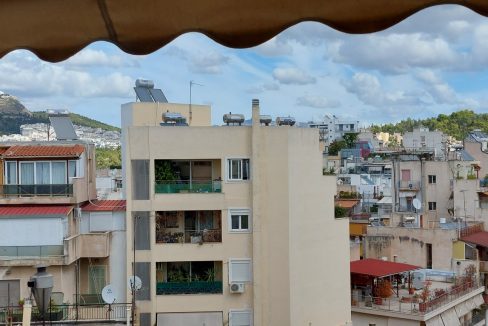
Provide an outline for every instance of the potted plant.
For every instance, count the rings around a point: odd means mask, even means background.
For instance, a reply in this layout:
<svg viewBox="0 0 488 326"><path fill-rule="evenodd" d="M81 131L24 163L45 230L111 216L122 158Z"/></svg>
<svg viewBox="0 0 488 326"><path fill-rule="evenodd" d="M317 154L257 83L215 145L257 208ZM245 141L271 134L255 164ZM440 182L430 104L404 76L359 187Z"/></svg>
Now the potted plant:
<svg viewBox="0 0 488 326"><path fill-rule="evenodd" d="M383 300L384 299L388 298L393 294L393 290L391 284L388 280L379 280L375 289L375 299L374 297L375 304L382 304Z"/></svg>
<svg viewBox="0 0 488 326"><path fill-rule="evenodd" d="M426 281L420 295L420 299L423 301L419 304L419 310L420 312L424 312L426 311L428 306L428 302L427 301L429 300L431 293L430 287L432 283L430 282L432 281Z"/></svg>
<svg viewBox="0 0 488 326"><path fill-rule="evenodd" d="M173 188L176 180L176 176L171 165L171 161L161 160L157 160L155 165L156 193L173 193L177 190Z"/></svg>

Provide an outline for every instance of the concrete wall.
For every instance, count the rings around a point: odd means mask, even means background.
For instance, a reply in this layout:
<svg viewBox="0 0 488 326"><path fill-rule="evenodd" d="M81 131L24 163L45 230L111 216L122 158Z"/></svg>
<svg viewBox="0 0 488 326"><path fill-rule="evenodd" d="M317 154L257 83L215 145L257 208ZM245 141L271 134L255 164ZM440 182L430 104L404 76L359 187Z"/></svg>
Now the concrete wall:
<svg viewBox="0 0 488 326"><path fill-rule="evenodd" d="M479 161L480 165L481 168L479 172L479 177L483 179L485 175L488 174L488 153L482 152L481 149L481 143L468 141L464 141L464 148L475 160Z"/></svg>
<svg viewBox="0 0 488 326"><path fill-rule="evenodd" d="M373 324L377 326L417 326L421 325L421 321L410 320L378 315L353 312L352 315L352 321L354 326L368 326Z"/></svg>
<svg viewBox="0 0 488 326"><path fill-rule="evenodd" d="M396 262L403 262L419 266L426 268L427 256L426 243L432 244L432 269L452 270L453 239L457 240L457 230L428 229L416 228L392 227L368 227L367 232L365 248L366 252L366 258L378 258L387 257L388 261L393 261L396 254Z"/></svg>

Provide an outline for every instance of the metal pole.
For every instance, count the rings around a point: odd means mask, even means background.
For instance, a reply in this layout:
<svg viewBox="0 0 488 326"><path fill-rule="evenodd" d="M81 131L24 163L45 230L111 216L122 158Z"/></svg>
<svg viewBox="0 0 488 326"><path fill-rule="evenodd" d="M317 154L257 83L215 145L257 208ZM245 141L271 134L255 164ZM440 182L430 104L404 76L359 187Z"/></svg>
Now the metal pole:
<svg viewBox="0 0 488 326"><path fill-rule="evenodd" d="M133 225L134 223L133 232L133 255L132 276L131 284L132 298L132 312L131 310L132 325L135 325L134 321L135 313L135 274L136 244L136 222L137 216L134 215L133 220L134 218Z"/></svg>

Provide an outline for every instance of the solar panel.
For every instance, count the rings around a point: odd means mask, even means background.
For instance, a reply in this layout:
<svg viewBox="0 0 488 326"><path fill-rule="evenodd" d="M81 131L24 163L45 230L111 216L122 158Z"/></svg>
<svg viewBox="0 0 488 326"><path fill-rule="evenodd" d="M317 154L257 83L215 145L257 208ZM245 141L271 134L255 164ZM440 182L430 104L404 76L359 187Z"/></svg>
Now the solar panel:
<svg viewBox="0 0 488 326"><path fill-rule="evenodd" d="M153 97L155 102L166 103L168 103L168 101L161 89L157 89L151 88L153 89L149 89L149 91L152 96Z"/></svg>
<svg viewBox="0 0 488 326"><path fill-rule="evenodd" d="M74 140L78 139L73 125L69 116L49 116L49 118L51 125L54 129L56 136L57 140Z"/></svg>
<svg viewBox="0 0 488 326"><path fill-rule="evenodd" d="M134 89L138 98L141 102L154 102L152 97L150 93L148 88L140 87L134 87Z"/></svg>

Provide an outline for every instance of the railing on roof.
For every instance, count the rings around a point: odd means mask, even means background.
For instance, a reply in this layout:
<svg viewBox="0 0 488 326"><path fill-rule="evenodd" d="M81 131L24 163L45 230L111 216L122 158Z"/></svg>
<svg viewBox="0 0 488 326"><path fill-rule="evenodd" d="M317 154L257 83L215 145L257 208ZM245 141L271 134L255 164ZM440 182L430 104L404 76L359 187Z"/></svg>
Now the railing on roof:
<svg viewBox="0 0 488 326"><path fill-rule="evenodd" d="M35 185L13 184L9 184L7 185L1 185L0 190L1 191L0 196L7 197L26 197L35 196L58 197L69 197L73 196L73 184L41 184Z"/></svg>
<svg viewBox="0 0 488 326"><path fill-rule="evenodd" d="M0 246L0 257L18 258L35 257L56 257L64 255L64 245L45 245L43 246Z"/></svg>
<svg viewBox="0 0 488 326"><path fill-rule="evenodd" d="M53 305L48 307L48 311L45 320L48 321L124 321L127 317L127 312L131 305L126 303L116 303L111 305L105 304L75 305ZM0 324L18 323L22 322L23 309L19 306L15 307L0 307ZM32 321L41 321L42 319L36 306L32 308Z"/></svg>

